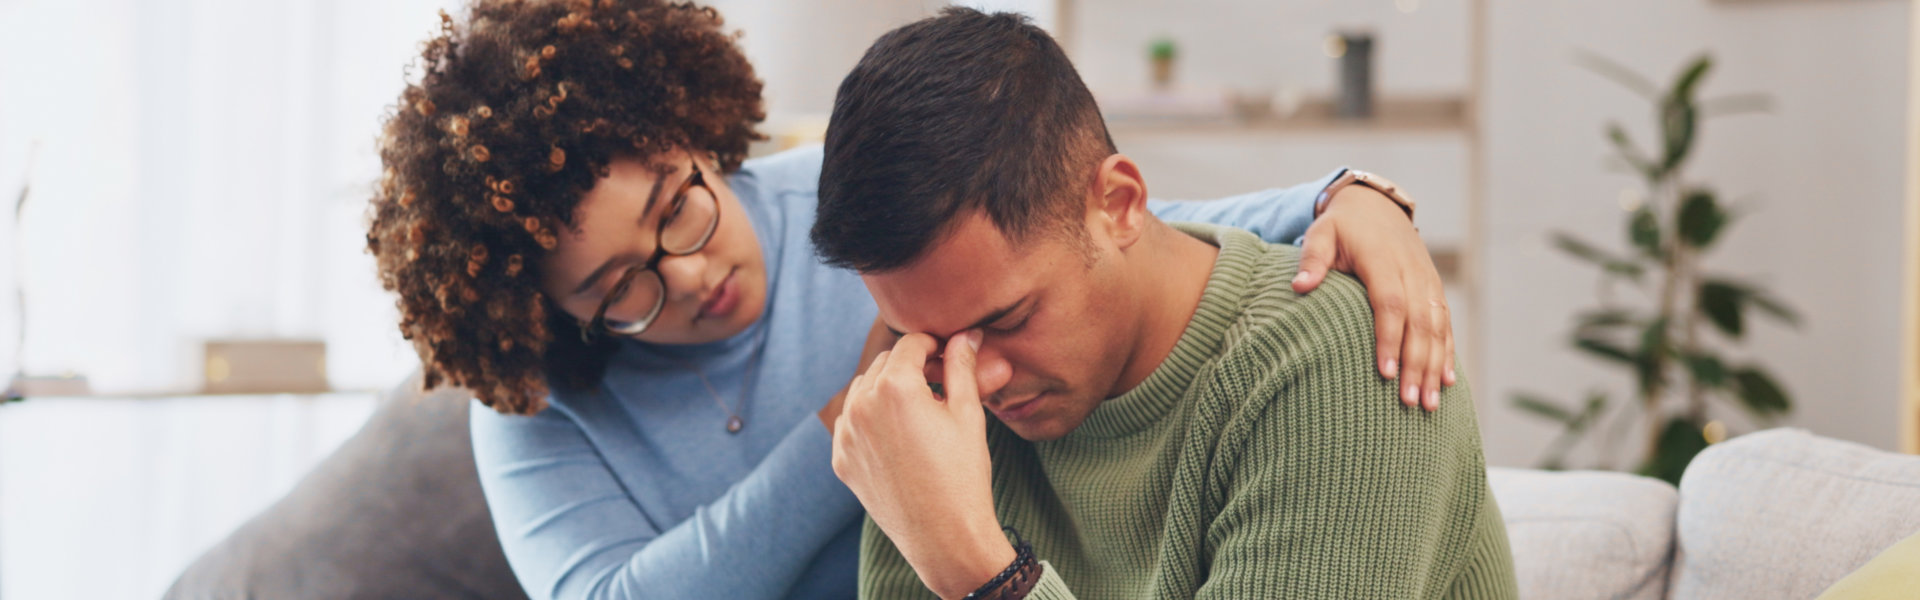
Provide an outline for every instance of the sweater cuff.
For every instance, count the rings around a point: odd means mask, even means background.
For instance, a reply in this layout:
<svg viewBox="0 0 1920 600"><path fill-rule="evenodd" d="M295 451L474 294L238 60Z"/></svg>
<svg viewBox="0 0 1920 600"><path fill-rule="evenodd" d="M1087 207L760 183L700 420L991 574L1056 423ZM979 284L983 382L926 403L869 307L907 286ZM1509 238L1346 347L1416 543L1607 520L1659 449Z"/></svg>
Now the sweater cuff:
<svg viewBox="0 0 1920 600"><path fill-rule="evenodd" d="M1026 597L1029 600L1075 600L1074 595L1063 580L1047 561L1041 561L1042 573L1036 585Z"/></svg>

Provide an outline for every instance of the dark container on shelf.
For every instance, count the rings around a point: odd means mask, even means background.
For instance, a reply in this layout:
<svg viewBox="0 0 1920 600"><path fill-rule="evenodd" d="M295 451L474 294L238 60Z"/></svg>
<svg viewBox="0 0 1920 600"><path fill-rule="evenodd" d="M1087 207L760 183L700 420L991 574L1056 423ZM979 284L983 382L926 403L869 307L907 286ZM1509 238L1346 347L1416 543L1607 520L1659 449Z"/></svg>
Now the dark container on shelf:
<svg viewBox="0 0 1920 600"><path fill-rule="evenodd" d="M1342 118L1363 119L1373 117L1372 65L1373 35L1368 32L1350 32L1338 33L1344 50L1339 57L1339 88L1336 103L1336 115Z"/></svg>

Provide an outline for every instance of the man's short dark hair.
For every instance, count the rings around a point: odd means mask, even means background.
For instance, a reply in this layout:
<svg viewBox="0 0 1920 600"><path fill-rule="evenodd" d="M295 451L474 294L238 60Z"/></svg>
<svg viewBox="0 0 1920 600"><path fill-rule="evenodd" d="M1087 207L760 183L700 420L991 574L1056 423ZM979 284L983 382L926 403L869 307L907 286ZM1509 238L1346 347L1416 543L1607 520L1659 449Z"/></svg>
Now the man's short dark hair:
<svg viewBox="0 0 1920 600"><path fill-rule="evenodd" d="M951 7L936 16L907 25L881 36L840 85L828 130L819 190L819 212L810 236L821 258L830 265L870 272L893 270L915 261L963 215L980 209L1002 233L1017 243L1035 233L1059 232L1080 237L1084 195L1094 168L1114 151L1096 103L1069 60L1050 36L1020 15Z"/></svg>

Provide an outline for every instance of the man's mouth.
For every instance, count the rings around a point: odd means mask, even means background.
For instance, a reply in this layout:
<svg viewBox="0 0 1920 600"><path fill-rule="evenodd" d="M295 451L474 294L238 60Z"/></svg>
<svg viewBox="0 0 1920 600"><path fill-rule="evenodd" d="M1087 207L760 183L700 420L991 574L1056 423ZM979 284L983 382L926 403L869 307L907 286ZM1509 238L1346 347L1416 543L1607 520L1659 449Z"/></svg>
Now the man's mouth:
<svg viewBox="0 0 1920 600"><path fill-rule="evenodd" d="M1032 416L1037 410L1046 393L1041 392L1019 400L1001 403L997 406L990 406L989 409L1003 422L1015 422L1022 421Z"/></svg>

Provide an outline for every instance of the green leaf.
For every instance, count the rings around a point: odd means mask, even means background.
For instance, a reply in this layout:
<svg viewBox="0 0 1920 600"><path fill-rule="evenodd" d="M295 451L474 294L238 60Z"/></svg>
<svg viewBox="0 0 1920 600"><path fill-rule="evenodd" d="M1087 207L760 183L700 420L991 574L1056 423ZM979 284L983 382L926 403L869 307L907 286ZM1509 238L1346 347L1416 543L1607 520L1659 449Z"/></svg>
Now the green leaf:
<svg viewBox="0 0 1920 600"><path fill-rule="evenodd" d="M1170 38L1159 38L1152 41L1149 46L1149 53L1151 58L1157 60L1171 60L1175 58L1177 53L1177 47L1174 41Z"/></svg>
<svg viewBox="0 0 1920 600"><path fill-rule="evenodd" d="M1791 410L1791 403L1787 395L1771 376L1759 367L1754 366L1734 370L1732 374L1739 398L1745 406L1758 415L1766 417L1787 413Z"/></svg>
<svg viewBox="0 0 1920 600"><path fill-rule="evenodd" d="M1575 347L1599 358L1610 361L1628 365L1634 365L1638 362L1635 354L1610 341L1591 336L1577 336L1573 342Z"/></svg>
<svg viewBox="0 0 1920 600"><path fill-rule="evenodd" d="M1697 109L1688 101L1671 100L1662 106L1660 113L1662 134L1665 142L1663 157L1659 166L1659 171L1664 174L1676 171L1684 161L1689 153L1694 140L1697 124Z"/></svg>
<svg viewBox="0 0 1920 600"><path fill-rule="evenodd" d="M1607 404L1607 398L1605 394L1598 392L1591 392L1588 397L1585 405L1569 424L1569 430L1578 433L1582 433L1589 429L1592 425L1603 412Z"/></svg>
<svg viewBox="0 0 1920 600"><path fill-rule="evenodd" d="M1633 261L1622 259L1570 235L1562 232L1554 232L1553 239L1556 247L1575 257L1600 266L1608 273L1625 277L1638 281L1644 271L1644 267Z"/></svg>
<svg viewBox="0 0 1920 600"><path fill-rule="evenodd" d="M1636 210L1630 222L1630 241L1646 256L1657 259L1661 258L1660 231L1658 221L1649 204Z"/></svg>
<svg viewBox="0 0 1920 600"><path fill-rule="evenodd" d="M1668 354L1667 339L1668 320L1663 316L1649 323L1642 332L1640 349L1634 356L1634 365L1641 392L1650 393L1660 384L1665 382L1661 359Z"/></svg>
<svg viewBox="0 0 1920 600"><path fill-rule="evenodd" d="M1726 382L1726 368L1724 364L1718 357L1700 353L1693 353L1685 356L1685 361L1694 380L1707 387L1722 387Z"/></svg>
<svg viewBox="0 0 1920 600"><path fill-rule="evenodd" d="M1696 89L1712 66L1711 56L1702 55L1686 67L1660 105L1659 113L1663 138L1665 142L1663 158L1660 166L1662 173L1670 173L1678 169L1689 153L1695 138L1699 110L1695 101Z"/></svg>
<svg viewBox="0 0 1920 600"><path fill-rule="evenodd" d="M1598 309L1577 314L1576 320L1580 329L1603 329L1640 324L1640 320L1632 311L1621 309Z"/></svg>
<svg viewBox="0 0 1920 600"><path fill-rule="evenodd" d="M1686 467L1697 454L1708 446L1701 427L1680 418L1671 418L1659 434L1653 454L1640 469L1641 474L1662 479L1677 486Z"/></svg>
<svg viewBox="0 0 1920 600"><path fill-rule="evenodd" d="M1797 327L1801 321L1797 312L1781 303L1777 299L1756 290L1749 289L1748 299L1751 305L1789 325Z"/></svg>
<svg viewBox="0 0 1920 600"><path fill-rule="evenodd" d="M1681 240L1695 248L1705 248L1712 243L1729 219L1729 215L1719 207L1712 191L1701 189L1688 190L1681 202L1677 217L1677 222Z"/></svg>
<svg viewBox="0 0 1920 600"><path fill-rule="evenodd" d="M1710 70L1712 66L1712 58L1708 55L1701 55L1686 67L1677 79L1674 87L1670 93L1670 98L1682 100L1691 103L1695 96L1698 85Z"/></svg>
<svg viewBox="0 0 1920 600"><path fill-rule="evenodd" d="M1607 126L1607 135L1614 145L1619 157L1630 167L1648 179L1654 179L1658 175L1651 161L1644 156L1633 143L1625 130L1619 123L1609 122Z"/></svg>
<svg viewBox="0 0 1920 600"><path fill-rule="evenodd" d="M1524 393L1516 393L1512 399L1512 404L1517 408L1539 417L1566 425L1572 425L1576 419L1576 415L1560 405L1535 395Z"/></svg>
<svg viewBox="0 0 1920 600"><path fill-rule="evenodd" d="M1730 336L1737 338L1743 334L1742 302L1748 294L1744 287L1717 280L1709 280L1703 283L1698 293L1698 307L1716 327Z"/></svg>

